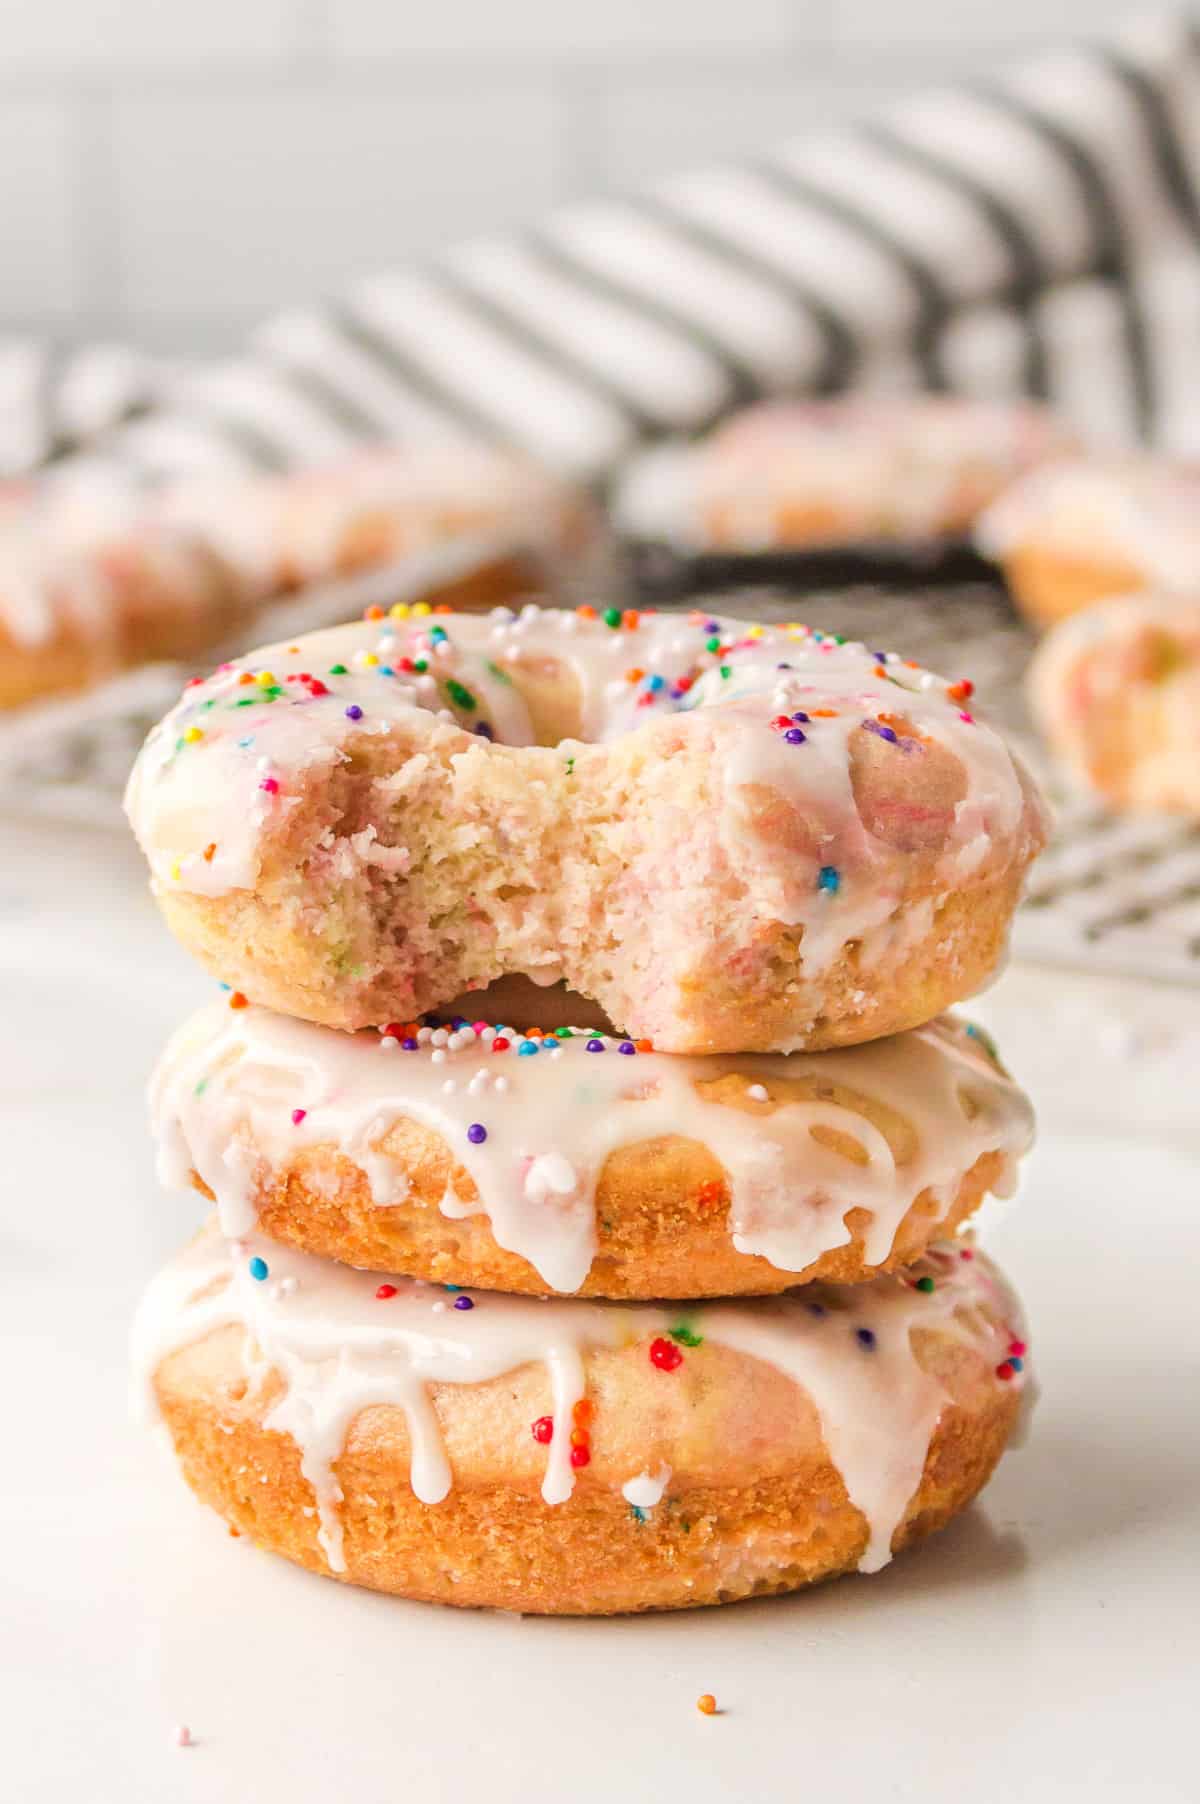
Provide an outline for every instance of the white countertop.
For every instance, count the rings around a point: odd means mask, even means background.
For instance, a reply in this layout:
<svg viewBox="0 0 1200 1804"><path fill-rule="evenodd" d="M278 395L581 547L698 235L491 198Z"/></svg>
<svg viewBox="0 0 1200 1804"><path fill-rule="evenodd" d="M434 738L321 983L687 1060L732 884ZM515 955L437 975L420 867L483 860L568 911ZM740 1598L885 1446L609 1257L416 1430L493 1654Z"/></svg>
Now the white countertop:
<svg viewBox="0 0 1200 1804"><path fill-rule="evenodd" d="M1026 1296L1043 1399L1028 1449L1009 1458L979 1505L943 1535L874 1578L849 1579L797 1597L675 1616L572 1623L448 1611L353 1593L256 1552L194 1503L157 1445L127 1421L124 1362L127 1321L143 1281L199 1219L195 1201L159 1193L144 1118L142 1083L166 1033L211 987L171 943L151 906L133 847L100 831L0 828L0 968L4 1002L2 1300L7 1362L0 1554L0 1690L5 1804L296 1804L546 1800L695 1803L806 1794L960 1804L1049 1800L1194 1801L1200 1791L1192 1728L1200 1627L1197 1257L1200 1245L1200 993L1015 967L975 1009L1038 1104L1043 1130L1016 1204L995 1208L987 1236ZM723 1710L709 1720L694 1705L707 1690ZM189 1724L196 1745L174 1746L177 1724Z"/></svg>

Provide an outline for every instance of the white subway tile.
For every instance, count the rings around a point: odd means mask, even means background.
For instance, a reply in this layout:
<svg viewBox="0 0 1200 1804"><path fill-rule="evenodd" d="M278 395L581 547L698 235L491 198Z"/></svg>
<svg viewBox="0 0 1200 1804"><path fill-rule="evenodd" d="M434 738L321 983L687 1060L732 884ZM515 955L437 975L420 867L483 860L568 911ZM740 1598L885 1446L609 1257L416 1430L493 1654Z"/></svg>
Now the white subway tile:
<svg viewBox="0 0 1200 1804"><path fill-rule="evenodd" d="M291 47L295 26L295 0L144 0L17 0L4 8L4 39L0 62L0 73L6 76L44 67L118 68L125 64L187 66L199 60L279 55Z"/></svg>
<svg viewBox="0 0 1200 1804"><path fill-rule="evenodd" d="M424 0L328 0L331 42L337 52L350 56L390 53L468 52L517 56L606 55L653 50L676 51L689 55L713 48L775 47L794 42L806 23L824 17L822 0L743 0L732 6L725 0L609 0L603 5L585 5L576 0L510 0L502 6L491 0L446 0L431 6Z"/></svg>
<svg viewBox="0 0 1200 1804"><path fill-rule="evenodd" d="M863 55L879 49L904 51L924 45L975 45L1002 50L1008 46L1025 50L1036 45L1081 36L1093 36L1119 22L1127 21L1131 11L1129 0L1057 0L1049 7L1044 0L1009 0L1001 7L979 4L977 0L907 0L899 7L886 0L834 0L832 14L834 41Z"/></svg>
<svg viewBox="0 0 1200 1804"><path fill-rule="evenodd" d="M118 102L115 112L115 150L124 307L154 317L250 316L345 286L346 282L451 244L462 236L538 214L561 194L562 110L550 93L529 85L487 94L323 91L242 93L219 100L192 96Z"/></svg>
<svg viewBox="0 0 1200 1804"><path fill-rule="evenodd" d="M65 106L54 100L9 98L0 108L0 241L4 277L0 285L0 320L6 323L21 322L32 327L61 325L80 305L83 282L76 231L76 157L72 121Z"/></svg>

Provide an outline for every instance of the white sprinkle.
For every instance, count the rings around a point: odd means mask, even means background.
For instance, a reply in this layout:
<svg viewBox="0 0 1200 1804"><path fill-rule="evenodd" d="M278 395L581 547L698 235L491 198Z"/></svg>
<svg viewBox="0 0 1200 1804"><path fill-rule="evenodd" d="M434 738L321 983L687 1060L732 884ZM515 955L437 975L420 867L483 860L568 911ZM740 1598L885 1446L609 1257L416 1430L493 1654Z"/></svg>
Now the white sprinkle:
<svg viewBox="0 0 1200 1804"><path fill-rule="evenodd" d="M442 1093L448 1095L456 1094L458 1086L457 1080L451 1078L444 1081L442 1085Z"/></svg>
<svg viewBox="0 0 1200 1804"><path fill-rule="evenodd" d="M756 1101L764 1102L769 1100L768 1092L765 1087L759 1084L753 1084L748 1087L747 1096Z"/></svg>
<svg viewBox="0 0 1200 1804"><path fill-rule="evenodd" d="M424 1045L429 1043L433 1036L433 1030L426 1026L421 1026L418 1031L417 1036L418 1043Z"/></svg>
<svg viewBox="0 0 1200 1804"><path fill-rule="evenodd" d="M495 1027L489 1025L483 1029L482 1033L478 1037L483 1044L490 1045L497 1036L497 1031Z"/></svg>
<svg viewBox="0 0 1200 1804"><path fill-rule="evenodd" d="M444 1300L437 1300L432 1303L431 1307L432 1313L444 1313L448 1307Z"/></svg>
<svg viewBox="0 0 1200 1804"><path fill-rule="evenodd" d="M296 1278L289 1275L280 1280L279 1288L284 1295L291 1295L298 1289L298 1282Z"/></svg>
<svg viewBox="0 0 1200 1804"><path fill-rule="evenodd" d="M399 1041L396 1036L390 1035L382 1035L379 1041L379 1049L385 1051L393 1051L397 1049L399 1045Z"/></svg>
<svg viewBox="0 0 1200 1804"><path fill-rule="evenodd" d="M447 1055L444 1049L438 1048L431 1053L431 1062L436 1065L445 1063Z"/></svg>
<svg viewBox="0 0 1200 1804"><path fill-rule="evenodd" d="M502 1094L507 1092L509 1088L509 1081L507 1077L503 1075L498 1075L493 1078L492 1083L493 1090L498 1094Z"/></svg>
<svg viewBox="0 0 1200 1804"><path fill-rule="evenodd" d="M444 1047L447 1043L449 1036L448 1031L442 1028L430 1031L430 1039L432 1044L437 1047Z"/></svg>

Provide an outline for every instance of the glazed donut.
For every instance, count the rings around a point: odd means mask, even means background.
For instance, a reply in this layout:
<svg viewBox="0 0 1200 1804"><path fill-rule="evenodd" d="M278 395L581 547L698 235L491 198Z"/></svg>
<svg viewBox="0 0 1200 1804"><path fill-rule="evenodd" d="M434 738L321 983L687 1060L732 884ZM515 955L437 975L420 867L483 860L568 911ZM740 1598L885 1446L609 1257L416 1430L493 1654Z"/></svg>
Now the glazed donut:
<svg viewBox="0 0 1200 1804"><path fill-rule="evenodd" d="M1077 780L1119 807L1165 809L1200 816L1200 601L1156 594L1111 599L1062 622L1047 635L1034 660L1029 679L1033 709L1047 740Z"/></svg>
<svg viewBox="0 0 1200 1804"><path fill-rule="evenodd" d="M299 475L266 479L189 479L150 496L113 487L11 485L0 497L0 707L16 706L48 694L80 689L139 662L198 659L282 595L395 565L427 605L486 608L564 583L568 561L601 571L605 548L595 512L578 492L519 457L476 447L432 446L376 450Z"/></svg>
<svg viewBox="0 0 1200 1804"><path fill-rule="evenodd" d="M754 552L897 544L915 546L966 534L981 511L1027 470L1074 447L1074 438L1049 412L1030 403L986 401L953 396L862 393L824 399L760 403L732 416L699 445L657 447L633 465L615 504L618 523L631 538L699 552Z"/></svg>
<svg viewBox="0 0 1200 1804"><path fill-rule="evenodd" d="M1000 565L1008 587L1021 611L1036 625L1044 628L1099 600L1153 589L1181 594L1194 591L1200 569L1200 467L1146 452L1058 461L1035 471L1005 494L980 520L975 537L981 553Z"/></svg>
<svg viewBox="0 0 1200 1804"><path fill-rule="evenodd" d="M1021 764L967 705L970 682L948 683L899 658L809 630L707 618L529 609L482 618L372 620L243 657L193 685L149 739L131 775L126 805L171 928L214 972L261 1005L344 1029L406 1020L511 972L570 985L626 1031L675 1052L820 1048L875 1038L930 1019L986 981L1000 957L1025 868L1045 839L1045 811Z"/></svg>
<svg viewBox="0 0 1200 1804"><path fill-rule="evenodd" d="M689 1059L650 1052L630 1041L588 1032L522 1035L481 1022L350 1036L219 1001L174 1036L150 1088L162 1179L170 1188L191 1181L217 1203L222 1230L231 1237L252 1232L353 1265L509 1292L558 1292L620 1298L730 1295L774 1291L817 1277L852 1283L913 1261L933 1239L954 1230L990 1188L1006 1193L1032 1137L1032 1111L979 1030L950 1018L887 1040L838 1052Z"/></svg>
<svg viewBox="0 0 1200 1804"><path fill-rule="evenodd" d="M399 1277L389 1282L259 1240L232 1246L208 1234L151 1283L134 1331L135 1367L165 1421L189 1484L244 1536L307 1567L376 1589L427 1600L543 1613L582 1614L678 1607L788 1590L854 1568L868 1572L963 1509L985 1483L1016 1424L1026 1386L1026 1338L1013 1297L988 1262L964 1246L937 1247L910 1273L848 1288L809 1286L784 1298L698 1306L615 1305L451 1292Z"/></svg>

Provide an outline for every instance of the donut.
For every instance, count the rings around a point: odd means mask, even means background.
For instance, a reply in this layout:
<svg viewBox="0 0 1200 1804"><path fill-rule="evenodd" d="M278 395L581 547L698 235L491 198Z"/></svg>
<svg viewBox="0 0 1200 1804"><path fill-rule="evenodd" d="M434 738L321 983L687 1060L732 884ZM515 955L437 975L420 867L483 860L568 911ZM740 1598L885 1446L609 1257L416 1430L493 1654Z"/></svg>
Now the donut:
<svg viewBox="0 0 1200 1804"><path fill-rule="evenodd" d="M1079 783L1119 807L1162 809L1200 816L1200 600L1154 594L1110 599L1059 623L1045 638L1031 666L1029 681L1034 713L1049 743Z"/></svg>
<svg viewBox="0 0 1200 1804"><path fill-rule="evenodd" d="M398 1276L388 1282L260 1239L228 1244L209 1233L151 1282L134 1327L134 1361L141 1389L165 1423L189 1485L242 1535L317 1572L410 1598L539 1613L596 1614L712 1603L791 1589L851 1569L870 1572L963 1509L986 1482L1030 1397L1025 1333L1015 1301L993 1267L967 1245L936 1246L909 1272L850 1287L811 1285L777 1299L673 1306L531 1299L447 1290Z"/></svg>
<svg viewBox="0 0 1200 1804"><path fill-rule="evenodd" d="M239 658L191 685L139 754L126 805L170 927L217 976L265 1007L348 1030L411 1019L513 971L593 998L615 1025L670 1052L816 1049L870 1039L927 1021L986 981L1000 959L1025 868L1045 840L1046 814L1031 780L997 734L974 714L969 680L946 682L906 660L797 625L764 627L721 618L527 608L484 617L376 618Z"/></svg>
<svg viewBox="0 0 1200 1804"><path fill-rule="evenodd" d="M863 394L813 400L764 402L736 413L698 445L657 447L633 465L616 501L617 522L636 541L663 542L701 553L787 551L894 544L917 546L966 534L981 511L1027 470L1074 447L1072 435L1049 412L1031 403L986 401L951 395Z"/></svg>
<svg viewBox="0 0 1200 1804"><path fill-rule="evenodd" d="M1037 626L1046 627L1100 600L1151 590L1185 594L1194 591L1200 562L1200 466L1146 452L1070 459L1045 465L1016 484L979 521L975 539L981 552L999 565L1018 608Z"/></svg>
<svg viewBox="0 0 1200 1804"><path fill-rule="evenodd" d="M173 1038L150 1087L162 1181L174 1189L190 1181L216 1202L223 1232L263 1236L362 1268L402 1271L429 1280L522 1293L558 1292L620 1298L728 1295L776 1291L816 1277L851 1283L912 1262L934 1238L954 1230L991 1188L1006 1194L1032 1137L1032 1110L979 1029L952 1019L837 1053L687 1058L639 1050L634 1041L570 1029L521 1035L480 1021L349 1036L222 1000L205 1009Z"/></svg>
<svg viewBox="0 0 1200 1804"><path fill-rule="evenodd" d="M71 492L14 484L0 500L0 708L83 688L140 662L198 660L279 597L395 565L404 572L404 591L430 605L485 608L564 583L568 560L603 568L603 542L593 509L575 490L516 456L474 447L427 446L366 452L341 463L288 477L182 481L151 497L118 490Z"/></svg>

